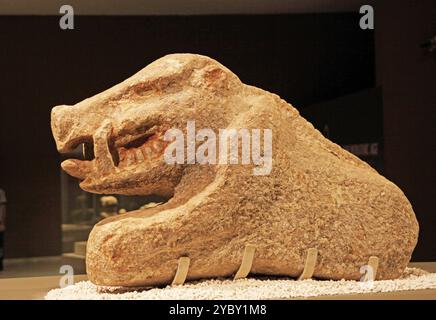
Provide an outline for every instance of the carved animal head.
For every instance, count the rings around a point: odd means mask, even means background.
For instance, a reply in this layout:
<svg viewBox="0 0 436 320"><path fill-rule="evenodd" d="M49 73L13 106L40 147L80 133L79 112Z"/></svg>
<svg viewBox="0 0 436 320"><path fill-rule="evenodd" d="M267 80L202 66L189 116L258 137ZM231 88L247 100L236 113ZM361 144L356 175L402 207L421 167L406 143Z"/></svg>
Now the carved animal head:
<svg viewBox="0 0 436 320"><path fill-rule="evenodd" d="M101 93L74 105L64 105L53 107L51 117L52 130L58 150L62 153L71 151L79 145L84 143L85 160L69 159L62 162L62 168L69 174L82 180L79 186L86 191L98 193L139 194L154 194L171 196L182 175L184 165L170 166L165 163L162 155L169 142L163 139L164 132L171 128L185 128L187 121L195 119L197 124L210 128L224 128L238 111L236 107L228 111L224 106L231 105L222 102L233 98L232 92L239 89L242 85L238 78L219 63L207 57L181 54L172 54L157 60L123 82Z"/></svg>

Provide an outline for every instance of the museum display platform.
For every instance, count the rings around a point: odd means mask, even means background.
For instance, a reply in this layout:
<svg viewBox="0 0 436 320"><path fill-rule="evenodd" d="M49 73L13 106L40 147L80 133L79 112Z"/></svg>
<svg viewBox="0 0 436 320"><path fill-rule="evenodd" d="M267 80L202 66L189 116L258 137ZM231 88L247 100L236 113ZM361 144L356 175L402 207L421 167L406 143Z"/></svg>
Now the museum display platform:
<svg viewBox="0 0 436 320"><path fill-rule="evenodd" d="M61 275L57 276L26 277L7 279L0 279L0 299L21 299L25 300L34 299L43 299L49 290L60 287L59 286ZM394 299L403 300L436 300L436 289L425 289L427 290L404 291L381 293L359 294L338 295L330 296L319 296L311 299L321 299L340 300L344 299L381 300L387 299L390 300ZM416 262L410 264L410 267L420 268L430 272L436 272L436 262ZM84 281L88 279L86 275L76 275L74 278L74 282Z"/></svg>

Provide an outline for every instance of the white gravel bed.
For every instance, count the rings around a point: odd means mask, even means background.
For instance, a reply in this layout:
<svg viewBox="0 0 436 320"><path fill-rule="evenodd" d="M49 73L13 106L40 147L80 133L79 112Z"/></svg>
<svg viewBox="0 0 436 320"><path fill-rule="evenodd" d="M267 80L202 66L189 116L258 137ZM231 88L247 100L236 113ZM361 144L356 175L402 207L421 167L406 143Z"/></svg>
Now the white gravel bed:
<svg viewBox="0 0 436 320"><path fill-rule="evenodd" d="M155 288L147 290L118 293L109 293L107 287L104 293L100 288L88 281L83 281L64 288L50 290L44 299L51 300L122 300L157 300L161 299L176 300L182 300L211 299L215 300L226 299L234 300L269 299L280 299L329 295L386 292L426 289L436 288L436 273L429 273L423 270L415 268L407 268L404 275L400 279L365 282L342 280L338 281L324 280L308 280L298 281L290 279L264 279L248 278L235 281L231 280L209 280L190 282L182 286L168 286L164 288ZM117 288L113 288L115 292Z"/></svg>

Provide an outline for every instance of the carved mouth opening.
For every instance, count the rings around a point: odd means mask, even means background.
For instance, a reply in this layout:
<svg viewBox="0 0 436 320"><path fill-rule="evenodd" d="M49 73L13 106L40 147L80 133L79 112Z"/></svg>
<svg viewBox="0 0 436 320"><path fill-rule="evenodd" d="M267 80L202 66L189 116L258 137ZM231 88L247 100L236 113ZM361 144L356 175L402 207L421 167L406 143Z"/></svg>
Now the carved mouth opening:
<svg viewBox="0 0 436 320"><path fill-rule="evenodd" d="M95 158L94 149L94 145L92 139L89 139L82 143L82 149L83 159L86 160L91 161Z"/></svg>
<svg viewBox="0 0 436 320"><path fill-rule="evenodd" d="M158 158L163 156L164 151L169 142L163 141L163 128L154 127L143 127L133 131L122 131L115 134L108 135L107 140L107 152L111 155L114 165L123 172L124 167L131 171L150 170L147 168L153 168ZM62 167L65 171L83 182L87 177L92 176L94 170L99 171L99 166L98 157L104 157L104 154L95 154L101 149L95 149L94 137L91 136L87 137L82 136L71 142L70 145L74 151L67 154L68 159L62 163ZM162 210L161 206L166 205L172 199L173 194L166 194L160 189L154 193L150 194L141 209L147 209L148 214L152 215ZM117 179L116 173L120 170L115 170L108 173L113 180ZM129 195L127 191L123 196L132 196L136 193ZM99 184L98 180L92 183ZM132 167L132 170L126 167ZM142 169L138 166L143 166Z"/></svg>
<svg viewBox="0 0 436 320"><path fill-rule="evenodd" d="M147 170L154 167L157 162L163 155L165 149L169 142L164 141L162 131L155 126L151 127L142 127L132 131L123 130L117 134L108 135L105 142L100 141L97 143L107 143L106 152L104 146L100 147L97 151L93 136L86 136L78 137L69 143L69 148L70 152L67 152L61 165L66 172L82 181L91 175L95 171L105 170L104 174L109 175L113 175L111 179L116 179L116 173L123 170L134 170L138 172L142 170ZM107 165L102 165L106 159L104 158L111 158L114 166L112 169ZM95 152L104 152L99 155ZM124 174L124 179L128 176Z"/></svg>
<svg viewBox="0 0 436 320"><path fill-rule="evenodd" d="M161 140L161 135L158 133L154 133L147 131L142 133L127 135L116 140L109 142L109 146L115 166L123 168L148 162L162 155L167 143Z"/></svg>
<svg viewBox="0 0 436 320"><path fill-rule="evenodd" d="M134 139L129 142L125 143L122 147L126 148L127 149L134 148L138 148L145 144L149 139L152 135L153 134L148 134L146 133L135 137Z"/></svg>
<svg viewBox="0 0 436 320"><path fill-rule="evenodd" d="M63 152L63 156L65 159L69 159L84 160L91 161L96 158L95 157L94 150L94 145L92 137L84 137L86 138L81 138L70 143L68 147L68 151L67 152Z"/></svg>

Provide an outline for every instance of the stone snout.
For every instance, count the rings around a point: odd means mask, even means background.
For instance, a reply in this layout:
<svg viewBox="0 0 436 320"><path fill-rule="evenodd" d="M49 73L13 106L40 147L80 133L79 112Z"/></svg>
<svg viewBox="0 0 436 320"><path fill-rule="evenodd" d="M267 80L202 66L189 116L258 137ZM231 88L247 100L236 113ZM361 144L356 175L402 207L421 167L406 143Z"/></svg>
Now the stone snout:
<svg viewBox="0 0 436 320"><path fill-rule="evenodd" d="M92 138L103 120L102 116L87 114L88 108L76 105L72 106L66 105L61 105L53 108L51 112L51 127L58 151L62 153L71 151L81 143L92 142ZM86 119L92 117L93 122Z"/></svg>
<svg viewBox="0 0 436 320"><path fill-rule="evenodd" d="M53 107L51 115L52 130L56 143L57 149L62 153L70 152L83 143L83 151L85 160L69 159L62 162L61 166L67 173L82 180L86 178L94 169L94 164L96 165L99 173L104 173L114 169L115 165L109 148L112 131L112 125L110 120L98 121L85 121L81 108L76 106L64 106Z"/></svg>

